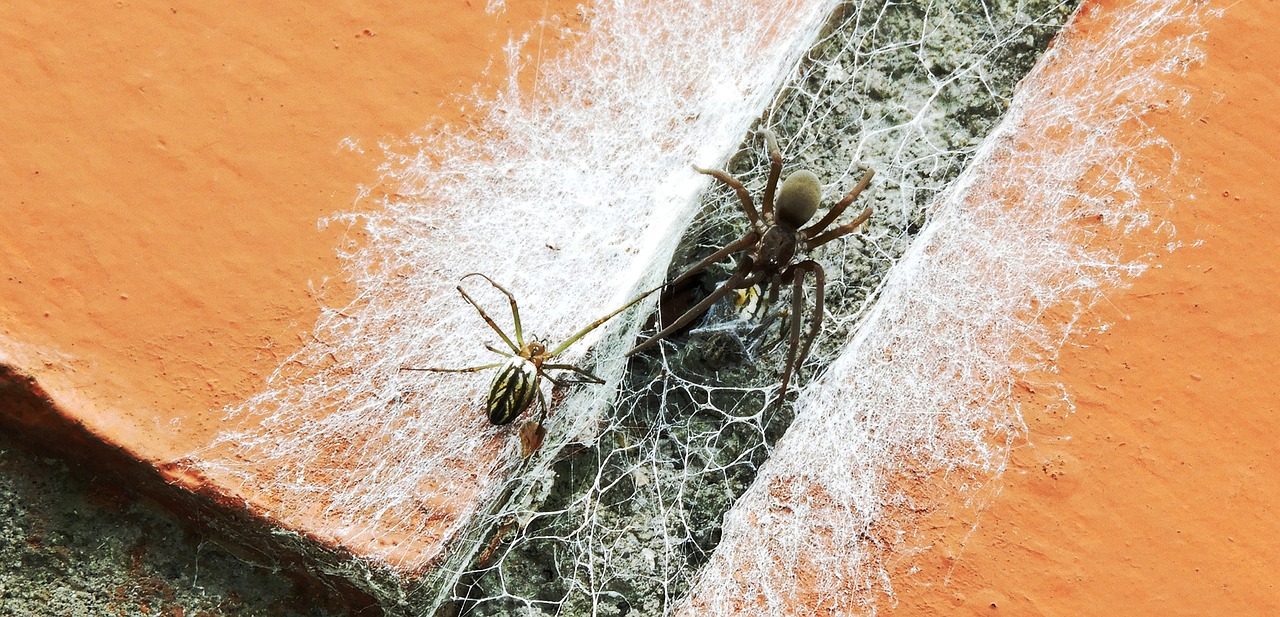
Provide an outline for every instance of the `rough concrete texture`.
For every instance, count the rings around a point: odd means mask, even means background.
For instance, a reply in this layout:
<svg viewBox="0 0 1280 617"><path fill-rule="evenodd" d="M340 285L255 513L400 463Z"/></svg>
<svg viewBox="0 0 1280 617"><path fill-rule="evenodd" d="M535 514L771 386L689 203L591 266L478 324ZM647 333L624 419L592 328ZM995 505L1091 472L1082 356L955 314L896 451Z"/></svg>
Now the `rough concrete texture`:
<svg viewBox="0 0 1280 617"><path fill-rule="evenodd" d="M577 2L453 3L445 12L435 3L377 0L299 9L288 2L235 3L215 0L164 4L48 2L0 6L0 43L7 55L0 67L0 133L6 137L0 183L5 187L0 247L0 423L7 436L6 461L56 454L74 460L85 484L59 481L56 493L14 491L11 523L25 530L58 528L57 504L74 504L80 487L99 493L103 482L130 494L151 493L194 528L218 527L252 549L254 561L266 563L303 545L332 556L332 547L300 534L278 534L239 502L190 492L200 481L175 463L230 427L221 409L254 393L289 354L303 343L325 304L343 304L346 293L337 251L347 231L341 224L317 231L317 221L352 208L364 184L376 179L382 141L400 141L430 123L466 123L463 95L492 93L508 82L501 67L505 44L547 18L566 24L576 12ZM15 614L100 613L115 588L96 590L94 562L49 561L48 537L89 545L77 554L95 556L100 540L78 528L60 535L9 535L25 569L5 569L7 595L23 599ZM271 614L270 599L235 613L235 602L167 600L162 585L154 595L139 592L154 613ZM85 528L118 526L127 552L157 524L135 525L131 509L70 507L86 517ZM153 551L156 563L203 565L212 545L199 539L199 560L187 545L146 540L138 551L140 578ZM58 605L40 605L50 580L83 581L82 594L61 594ZM42 466L6 466L15 490ZM180 567L154 577L182 588ZM302 605L326 606L325 596L307 592ZM549 53L561 40L552 32L539 41ZM234 581L207 596L233 595ZM227 565L255 581L267 577ZM242 598L260 596L246 583Z"/></svg>
<svg viewBox="0 0 1280 617"><path fill-rule="evenodd" d="M304 578L298 578L244 561L206 536L193 531L169 511L130 493L129 489L89 468L72 471L63 459L36 455L6 434L0 437L0 614L16 617L68 616L81 617L150 615L200 617L234 616L323 617L349 614L326 591Z"/></svg>
<svg viewBox="0 0 1280 617"><path fill-rule="evenodd" d="M338 615L337 609L318 608L329 604L307 584L245 563L201 535L188 531L172 516L111 487L103 488L100 476L90 469L82 469L75 480L64 464L34 455L7 436L0 440L0 567L0 613L22 615L168 614L173 615ZM1082 554L1091 554L1097 546L1055 552L1051 565L1030 557L1025 565L1010 566L1004 555L1019 552L1009 546L1023 544L1023 530L1001 532L993 539L982 539L995 547L981 549L977 561L987 574L955 569L951 553L925 570L942 582L957 572L965 578L964 598L940 583L914 581L932 595L922 600L910 599L903 611L947 611L963 603L973 614L1009 605L1000 590L1016 584L1019 589L1035 587L1043 597L1013 598L1014 604L1031 612L1062 590L1080 582L1063 578L1055 588L1040 574L1071 570ZM548 556L560 554L532 542L530 533L513 541L526 544L527 554L512 553L501 574L513 577L511 595L496 597L485 610L493 614L504 614L516 597L531 598L541 593L552 597L546 608L552 613L556 602L567 602L568 609L601 598L612 603L603 614L644 614L661 612L667 599L665 585L675 582L674 596L690 576L681 563L652 583L665 587L662 593L620 582L595 598L565 600L565 590L554 584L568 573L550 562ZM691 552L681 558L696 566L717 541L719 513L748 480L756 461L742 463L746 476L739 477L733 466L722 460L711 467L720 477L717 484L688 498L690 519L679 521ZM1064 489L1058 479L1084 473L1076 456L1055 447L1052 460L1020 461L1018 467L1030 475L1052 467L1052 477L1026 488L1017 511L996 510L988 519L1015 518L1044 510L1041 500L1046 496L1065 509L1079 504L1063 495L1079 495L1079 491ZM787 153L830 179L848 170L849 162L838 155L849 147L838 143L843 129L818 127L807 122L790 125L784 115L768 119L770 124L811 144L787 143ZM942 131L955 142L945 149L963 152L1000 113L989 105L968 106L958 99L947 102L941 115L947 122L973 114L972 125L952 126ZM634 564L614 563L617 572L654 571L654 553L644 545L667 534L667 529L632 527L612 549L639 559ZM621 486L625 500L598 494L592 498L607 509L639 511L640 521L654 521L654 510L635 497L637 489L653 485L659 480L651 475L629 473ZM923 210L903 211L899 218L878 224L896 226L892 236L906 241L927 217ZM685 262L735 232L716 228L729 216L703 225L708 237L691 243ZM672 364L692 372L717 372L725 366L721 355L701 353L700 357L676 360ZM918 187L920 195L906 200L924 206L949 175L949 166L963 166L963 159L935 168L943 171ZM553 509L572 500L575 467L567 462L562 469L564 491L550 504ZM847 80L848 70L824 55L827 83ZM886 182L867 194L878 203L902 197L889 195L901 189ZM1095 563L1086 581L1104 588L1111 579L1104 566ZM851 268L848 277L874 279L874 272L852 261L828 267ZM823 92L824 85L815 84L791 104L798 106L827 99L811 96ZM730 170L748 177L761 166L754 154ZM886 97L897 87L887 74L869 90ZM1035 34L1025 47L1015 47L1016 54L1030 53L1044 42L1042 34ZM1042 526L1049 536L1069 536L1075 532L1070 526ZM1025 572L1030 581L1012 581L1001 578L1000 570ZM1230 193L1263 200L1265 193L1230 186ZM1265 548L1238 556L1254 563L1265 563ZM1141 456L1108 464L1142 466L1156 464ZM591 563L591 554L568 554L566 565ZM723 428L691 426L690 434L723 434ZM460 591L471 598L494 586L481 580L475 589ZM1123 533L1099 538L1095 542L1120 546ZM601 463L591 460L585 474L595 483ZM1183 464L1176 452L1159 459L1163 464ZM865 291L848 295L849 306L856 306L866 295ZM965 35L943 17L944 29L963 39ZM628 518L609 518L610 527L625 528ZM1227 131L1234 135L1251 132L1245 125L1234 125ZM1105 371L1088 379L1100 384L1110 377ZM803 112L801 118L830 117L825 113ZM1216 180L1229 184L1234 176L1224 171ZM759 376L749 370L740 381L750 383ZM1205 373L1225 385L1231 376ZM1168 590L1179 584L1175 574L1168 574ZM860 245L851 239L845 248L855 253ZM722 212L733 212L733 202L722 202ZM1108 512L1095 513L1095 522L1107 520ZM1162 336L1180 338L1176 326ZM1186 305L1167 306L1169 311L1190 310ZM625 433L617 440L620 448L629 444ZM768 451L751 441L745 449ZM635 466L625 462L620 469L634 472ZM1064 612L1083 612L1090 609L1077 606ZM1223 447L1218 444L1197 444L1197 448ZM1199 503L1197 507L1211 511L1212 504ZM1266 302L1250 297L1251 303L1269 306ZM1236 345L1247 345L1251 341L1231 339ZM1037 542L1050 542L1054 539L1037 536ZM1256 278L1270 270L1251 271ZM1213 470L1214 460L1200 462ZM1163 480L1156 477L1151 483L1158 488ZM1072 487L1079 488L1084 480L1073 480ZM1236 172L1257 174L1252 167ZM1109 442L1109 437L1095 436L1098 442ZM1242 439L1234 432L1224 440ZM1128 343L1111 340L1118 349ZM1202 479L1207 484L1216 480L1208 475ZM1221 500L1230 500L1233 494L1223 493ZM1093 605L1103 611L1114 605ZM1162 287L1152 293L1172 293ZM1127 558L1123 555L1110 555L1117 561ZM1134 429L1135 439L1146 431ZM838 113L851 114L848 105ZM985 94L984 101L1000 100ZM606 458L595 452L587 457ZM957 534L969 538L963 528ZM1253 547L1257 539L1245 539ZM1198 371L1192 381L1200 382Z"/></svg>
<svg viewBox="0 0 1280 617"><path fill-rule="evenodd" d="M781 97L769 122L782 135L789 160L813 169L832 180L846 176L858 135L868 126L890 127L903 122L909 110L927 109L943 119L931 134L945 144L941 159L925 152L914 166L880 158L902 135L887 135L859 153L865 163L883 165L881 179L863 200L880 206L876 235L883 238L868 265L856 239L843 244L852 257L827 261L829 267L861 282L857 291L831 294L834 315L853 313L925 219L924 208L960 167L983 133L999 117L1001 101L1070 9L1063 5L998 7L999 26L976 18L980 11L950 9L930 15L912 6L892 6L861 47L846 44L883 8L873 2L860 11L848 9L837 15L802 77ZM634 493L592 496L592 500L612 502L649 520L648 531L627 532L615 549L630 558L611 564L621 578L652 571L654 555L649 545L673 532L692 539L674 562L662 555L662 574L649 580L663 591L656 593L645 584L620 581L621 591L603 588L600 595L565 599L565 590L574 588L573 577L563 575L592 554L531 545L530 564L542 562L548 553L567 556L556 568L522 567L516 550L505 564L504 576L523 570L532 576L513 577L496 604L482 610L504 612L508 603L544 595L554 605L589 607L617 594L621 598L608 604L618 611L662 612L715 545L720 513L750 481L751 472L786 425L783 418L762 426L740 425L741 431L728 431L694 457L700 470L706 461L742 458L726 467L716 463L692 474L673 467L658 478L635 477L637 485L674 486L689 494L671 531L652 514L670 517L675 510L637 498ZM724 397L751 398L740 389L743 384L769 381L774 373L742 365L742 356L730 347L722 357L699 353L674 363L681 370L709 369L730 386L717 386L716 407L734 407ZM735 204L720 200L716 211L695 229L684 263L735 231ZM566 461L550 505L574 501L575 481L595 485L599 463L585 466ZM928 104L933 72L945 73L966 66L982 66L985 76L947 89L937 106ZM666 435L688 447L701 436L725 430L702 422L705 418L695 417ZM235 398L225 383L248 387L253 380L237 376L211 376L207 385L218 401ZM755 188L759 183L759 158L745 157L731 167ZM878 53L870 64L854 56L879 48L892 48L900 39L916 42L897 53ZM162 458L184 452L184 444L168 443L157 452L139 451L138 456ZM271 332L257 357L268 364L281 353ZM127 436L148 433L147 417L123 421ZM604 527L626 528L629 519L605 511ZM124 306L148 299L135 293L113 298ZM378 32L361 28L352 35L362 45ZM233 519L216 522L224 534L236 535ZM181 386L182 407L190 406L191 387ZM997 45L1012 32L1018 33L1017 45ZM615 470L629 471L633 464L614 461ZM214 429L204 420L198 420L199 434ZM164 397L162 386L144 396ZM987 47L997 47L1000 53L986 58ZM270 538L250 533L251 543ZM217 314L234 314L236 309L222 307ZM126 309L116 317L135 320ZM309 300L304 292L290 302ZM641 420L646 412L635 412L632 419ZM847 318L830 322L848 326ZM486 589L482 580L474 590Z"/></svg>
<svg viewBox="0 0 1280 617"><path fill-rule="evenodd" d="M512 506L495 517L494 552L458 585L458 604L475 614L663 615L682 597L719 542L723 514L749 485L790 421L789 408L765 406L783 365L787 344L778 324L760 333L761 318L786 323L775 311L790 304L785 289L776 305L751 314L733 293L711 309L711 315L668 345L633 360L623 395L608 413L595 444L560 459L549 476L526 478ZM1001 117L1015 87L1071 13L1075 4L1050 1L918 5L875 2L841 5L798 72L759 124L777 132L784 156L783 175L801 167L816 172L827 187L827 206L857 182L862 164L878 170L876 180L840 220L848 221L868 205L876 210L867 228L814 253L827 272L826 321L807 365L792 382L798 385L830 361L889 270L926 223L933 200L964 167L985 135ZM701 217L688 230L671 268L672 277L746 233L748 223L735 195L712 183ZM759 201L768 168L762 139L749 138L727 167ZM663 299L667 324L729 277L735 260L727 258L695 280L698 285ZM531 506L527 494L546 495L544 502Z"/></svg>

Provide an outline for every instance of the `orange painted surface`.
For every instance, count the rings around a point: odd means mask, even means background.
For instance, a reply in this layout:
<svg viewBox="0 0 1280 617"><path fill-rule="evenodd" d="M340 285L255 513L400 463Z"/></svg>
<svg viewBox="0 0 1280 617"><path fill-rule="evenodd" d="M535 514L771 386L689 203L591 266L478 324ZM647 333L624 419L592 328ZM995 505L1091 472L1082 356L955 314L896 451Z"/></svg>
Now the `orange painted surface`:
<svg viewBox="0 0 1280 617"><path fill-rule="evenodd" d="M1068 415L1042 391L1028 397L1025 412L1031 440L1015 450L1001 491L978 517L977 526L955 524L940 545L913 564L922 570L895 580L898 603L893 615L1280 615L1280 397L1280 318L1280 215L1274 207L1280 151L1280 56L1274 48L1280 3L1253 1L1226 5L1222 19L1209 19L1205 61L1177 79L1177 86L1193 96L1187 114L1160 112L1145 119L1182 158L1170 195L1151 196L1175 204L1161 219L1175 226L1183 249L1161 254L1131 288L1112 291L1094 317L1115 327L1083 336L1062 351L1057 374L1042 379L1064 381L1078 408Z"/></svg>
<svg viewBox="0 0 1280 617"><path fill-rule="evenodd" d="M260 390L267 375L308 337L322 306L342 306L350 294L335 252L360 236L338 225L319 230L318 220L354 208L360 185L377 183L381 141L400 142L429 122L466 123L463 98L495 91L506 79L503 48L511 38L534 32L526 52L550 55L562 41L538 22L559 14L559 23L577 23L578 1L507 2L504 11L489 15L480 0L437 2L374 0L300 8L294 3L175 2L170 4L53 2L7 4L0 8L0 86L0 182L4 216L0 239L0 354L40 382L74 423L143 461L160 466L209 443L215 432L226 427L221 408Z"/></svg>
<svg viewBox="0 0 1280 617"><path fill-rule="evenodd" d="M152 8L125 3L13 3L0 8L1 79L6 93L0 96L0 205L0 350L14 355L94 431L149 461L165 462L205 444L221 424L220 407L247 397L310 330L321 304L341 305L347 293L334 252L345 240L346 229L317 230L316 220L352 208L359 184L376 182L377 141L401 139L433 117L466 121L454 95L493 89L502 80L501 49L510 34L529 31L545 11L572 16L577 2L509 3L503 15L486 15L481 2L430 3L378 0L355 6L310 7L303 13L284 3L183 2ZM1279 3L1255 0L1232 5L1209 32L1207 61L1180 80L1204 115L1156 114L1149 119L1182 156L1178 205L1167 215L1184 247L1097 309L1117 326L1064 351L1058 366L1077 400L1077 413L1064 417L1028 410L1032 444L1017 448L1003 487L971 535L962 527L941 550L926 554L919 573L897 580L898 614L1280 614L1275 563L1280 562L1279 404L1280 320L1275 319L1280 226L1270 205L1280 144L1280 55L1271 51ZM369 156L341 145L355 139Z"/></svg>

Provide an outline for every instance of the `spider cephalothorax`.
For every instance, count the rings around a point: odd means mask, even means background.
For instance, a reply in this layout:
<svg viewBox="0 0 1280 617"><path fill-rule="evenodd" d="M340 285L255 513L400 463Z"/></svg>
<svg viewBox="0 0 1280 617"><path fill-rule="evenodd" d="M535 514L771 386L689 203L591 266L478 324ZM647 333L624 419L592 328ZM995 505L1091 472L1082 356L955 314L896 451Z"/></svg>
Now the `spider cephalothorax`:
<svg viewBox="0 0 1280 617"><path fill-rule="evenodd" d="M673 287L716 262L740 251L745 252L730 278L699 303L651 337L628 352L632 355L648 348L679 330L704 313L716 302L734 290L748 289L756 285L769 286L771 298L776 298L779 285L789 281L793 288L788 353L777 400L784 396L795 368L805 359L823 321L825 276L822 267L810 258L794 262L797 253L804 253L854 231L870 217L872 210L869 206L851 222L827 230L869 184L874 172L868 169L856 185L816 223L805 226L816 212L821 199L821 185L816 175L806 169L790 173L779 188L782 159L774 133L766 129L758 132L767 142L771 165L763 197L762 210L758 212L746 188L725 171L693 167L699 172L716 178L735 191L752 228L745 236L699 262L670 283ZM804 279L806 272L814 275L815 295L808 336L802 340L800 316L804 307Z"/></svg>

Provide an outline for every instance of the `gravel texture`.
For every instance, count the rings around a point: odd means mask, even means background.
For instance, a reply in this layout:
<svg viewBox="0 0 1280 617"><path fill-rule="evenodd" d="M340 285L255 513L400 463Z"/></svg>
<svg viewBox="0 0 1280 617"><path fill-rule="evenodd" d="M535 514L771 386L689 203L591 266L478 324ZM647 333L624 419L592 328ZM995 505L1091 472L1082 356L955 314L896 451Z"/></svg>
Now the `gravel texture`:
<svg viewBox="0 0 1280 617"><path fill-rule="evenodd" d="M719 543L723 514L750 485L792 418L789 406L770 403L785 358L788 291L784 290L773 307L747 311L751 301L729 294L692 329L633 359L623 395L609 412L596 442L560 459L551 476L526 481L548 497L538 505L519 502L498 517L495 551L457 588L458 607L468 615L661 615L670 613ZM1016 86L1075 8L1075 2L1013 0L992 2L902 3L872 1L841 4L795 79L785 86L759 123L776 131L784 159L783 176L801 167L815 172L826 187L824 209L856 183L864 165L877 170L876 179L840 220L848 221L869 204L876 210L864 230L829 244L811 254L826 270L826 319L808 361L793 380L791 394L837 354L888 272L927 223L932 203L965 166L1004 112ZM687 231L671 265L671 278L747 232L747 222L736 196L714 181L704 200L703 213ZM762 138L749 137L726 167L759 203L768 167ZM707 269L688 299L670 299L672 319L730 277L736 258Z"/></svg>
<svg viewBox="0 0 1280 617"><path fill-rule="evenodd" d="M10 435L0 435L0 614L6 617L49 616L85 617L149 615L172 617L329 617L350 613L306 583L241 560L207 537L186 529L175 516L149 502L136 500L89 469L71 468L60 460L45 458L22 447Z"/></svg>
<svg viewBox="0 0 1280 617"><path fill-rule="evenodd" d="M761 352L749 363L752 322L737 327L702 328L674 346L666 358L637 363L632 384L597 443L558 464L544 503L520 515L520 530L505 524L492 564L466 577L451 608L475 614L656 615L667 612L718 543L721 516L750 482L790 419L785 413L761 414L762 393L775 376L782 349ZM963 167L982 138L998 119L1016 84L1075 6L1058 2L965 2L931 6L873 3L838 11L828 35L813 49L803 74L782 92L765 122L778 132L790 171L799 165L817 172L829 188L852 186L859 161L881 173L850 213L875 203L876 213L867 231L827 246L817 257L828 271L828 323L797 386L831 355L889 269L926 222L931 201ZM245 562L151 504L135 501L98 479L22 450L9 436L0 438L0 615L326 616L349 613L316 589L279 573ZM672 268L677 272L744 232L740 209L722 189L708 192L707 214L692 226ZM761 144L752 139L728 167L757 196L763 186ZM713 309L711 321L733 322L733 306ZM709 270L709 289L729 275L727 268ZM661 392L638 385L671 380Z"/></svg>

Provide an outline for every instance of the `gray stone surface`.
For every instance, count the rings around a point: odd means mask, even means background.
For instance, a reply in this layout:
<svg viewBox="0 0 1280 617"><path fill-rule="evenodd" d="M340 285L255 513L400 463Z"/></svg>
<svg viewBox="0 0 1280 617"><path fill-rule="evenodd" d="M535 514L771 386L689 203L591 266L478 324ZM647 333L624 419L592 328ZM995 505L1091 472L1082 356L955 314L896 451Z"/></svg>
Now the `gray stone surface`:
<svg viewBox="0 0 1280 617"><path fill-rule="evenodd" d="M523 479L530 494L547 494L540 504L517 500L494 521L501 531L492 556L458 587L459 606L476 615L664 615L677 603L719 542L722 516L753 480L792 418L789 406L771 404L784 360L789 292L784 289L775 304L755 309L731 293L690 330L633 359L622 396L607 413L596 442L562 457L547 476ZM1039 1L872 2L842 3L796 77L785 86L759 124L777 132L784 158L783 175L802 167L818 174L826 189L823 210L857 182L863 164L877 170L875 182L841 218L845 222L870 204L876 211L863 231L828 244L811 254L826 270L826 318L808 361L793 381L792 394L836 355L889 271L928 222L931 204L970 161L981 141L1002 117L1016 87L1075 8L1075 2ZM685 233L671 266L671 278L748 232L747 220L733 192L713 181L699 216ZM726 167L760 203L768 167L763 140L749 137ZM684 306L692 306L730 276L736 257L708 269Z"/></svg>
<svg viewBox="0 0 1280 617"><path fill-rule="evenodd" d="M762 412L763 392L776 377L785 345L756 343L755 322L729 305L716 308L703 326L635 365L628 392L612 412L595 445L560 459L552 476L529 480L546 499L536 506L500 513L494 524L504 530L485 564L456 589L460 602L449 607L484 615L661 615L680 597L718 542L721 515L750 483L790 419L785 412ZM828 245L815 256L827 269L829 310L826 328L798 382L802 383L833 354L888 270L927 221L932 200L965 165L984 135L998 120L1016 84L1075 6L1073 1L869 3L841 8L800 76L783 91L763 123L778 131L789 170L801 166L817 172L834 198L854 182L859 161L878 169L877 180L845 218L873 203L877 212L866 232ZM184 529L173 516L56 461L41 459L0 436L0 615L328 616L348 613L314 588L236 558L208 538ZM691 227L672 267L677 272L744 232L745 219L727 191L709 191L705 215ZM763 187L763 147L752 139L728 167L757 196ZM728 277L728 268L709 270L708 288Z"/></svg>
<svg viewBox="0 0 1280 617"><path fill-rule="evenodd" d="M322 591L303 581L242 561L205 536L185 529L174 515L146 501L139 501L89 470L73 470L60 460L45 458L19 446L10 435L0 434L0 617L88 617L154 615L169 617L327 617L349 614Z"/></svg>

